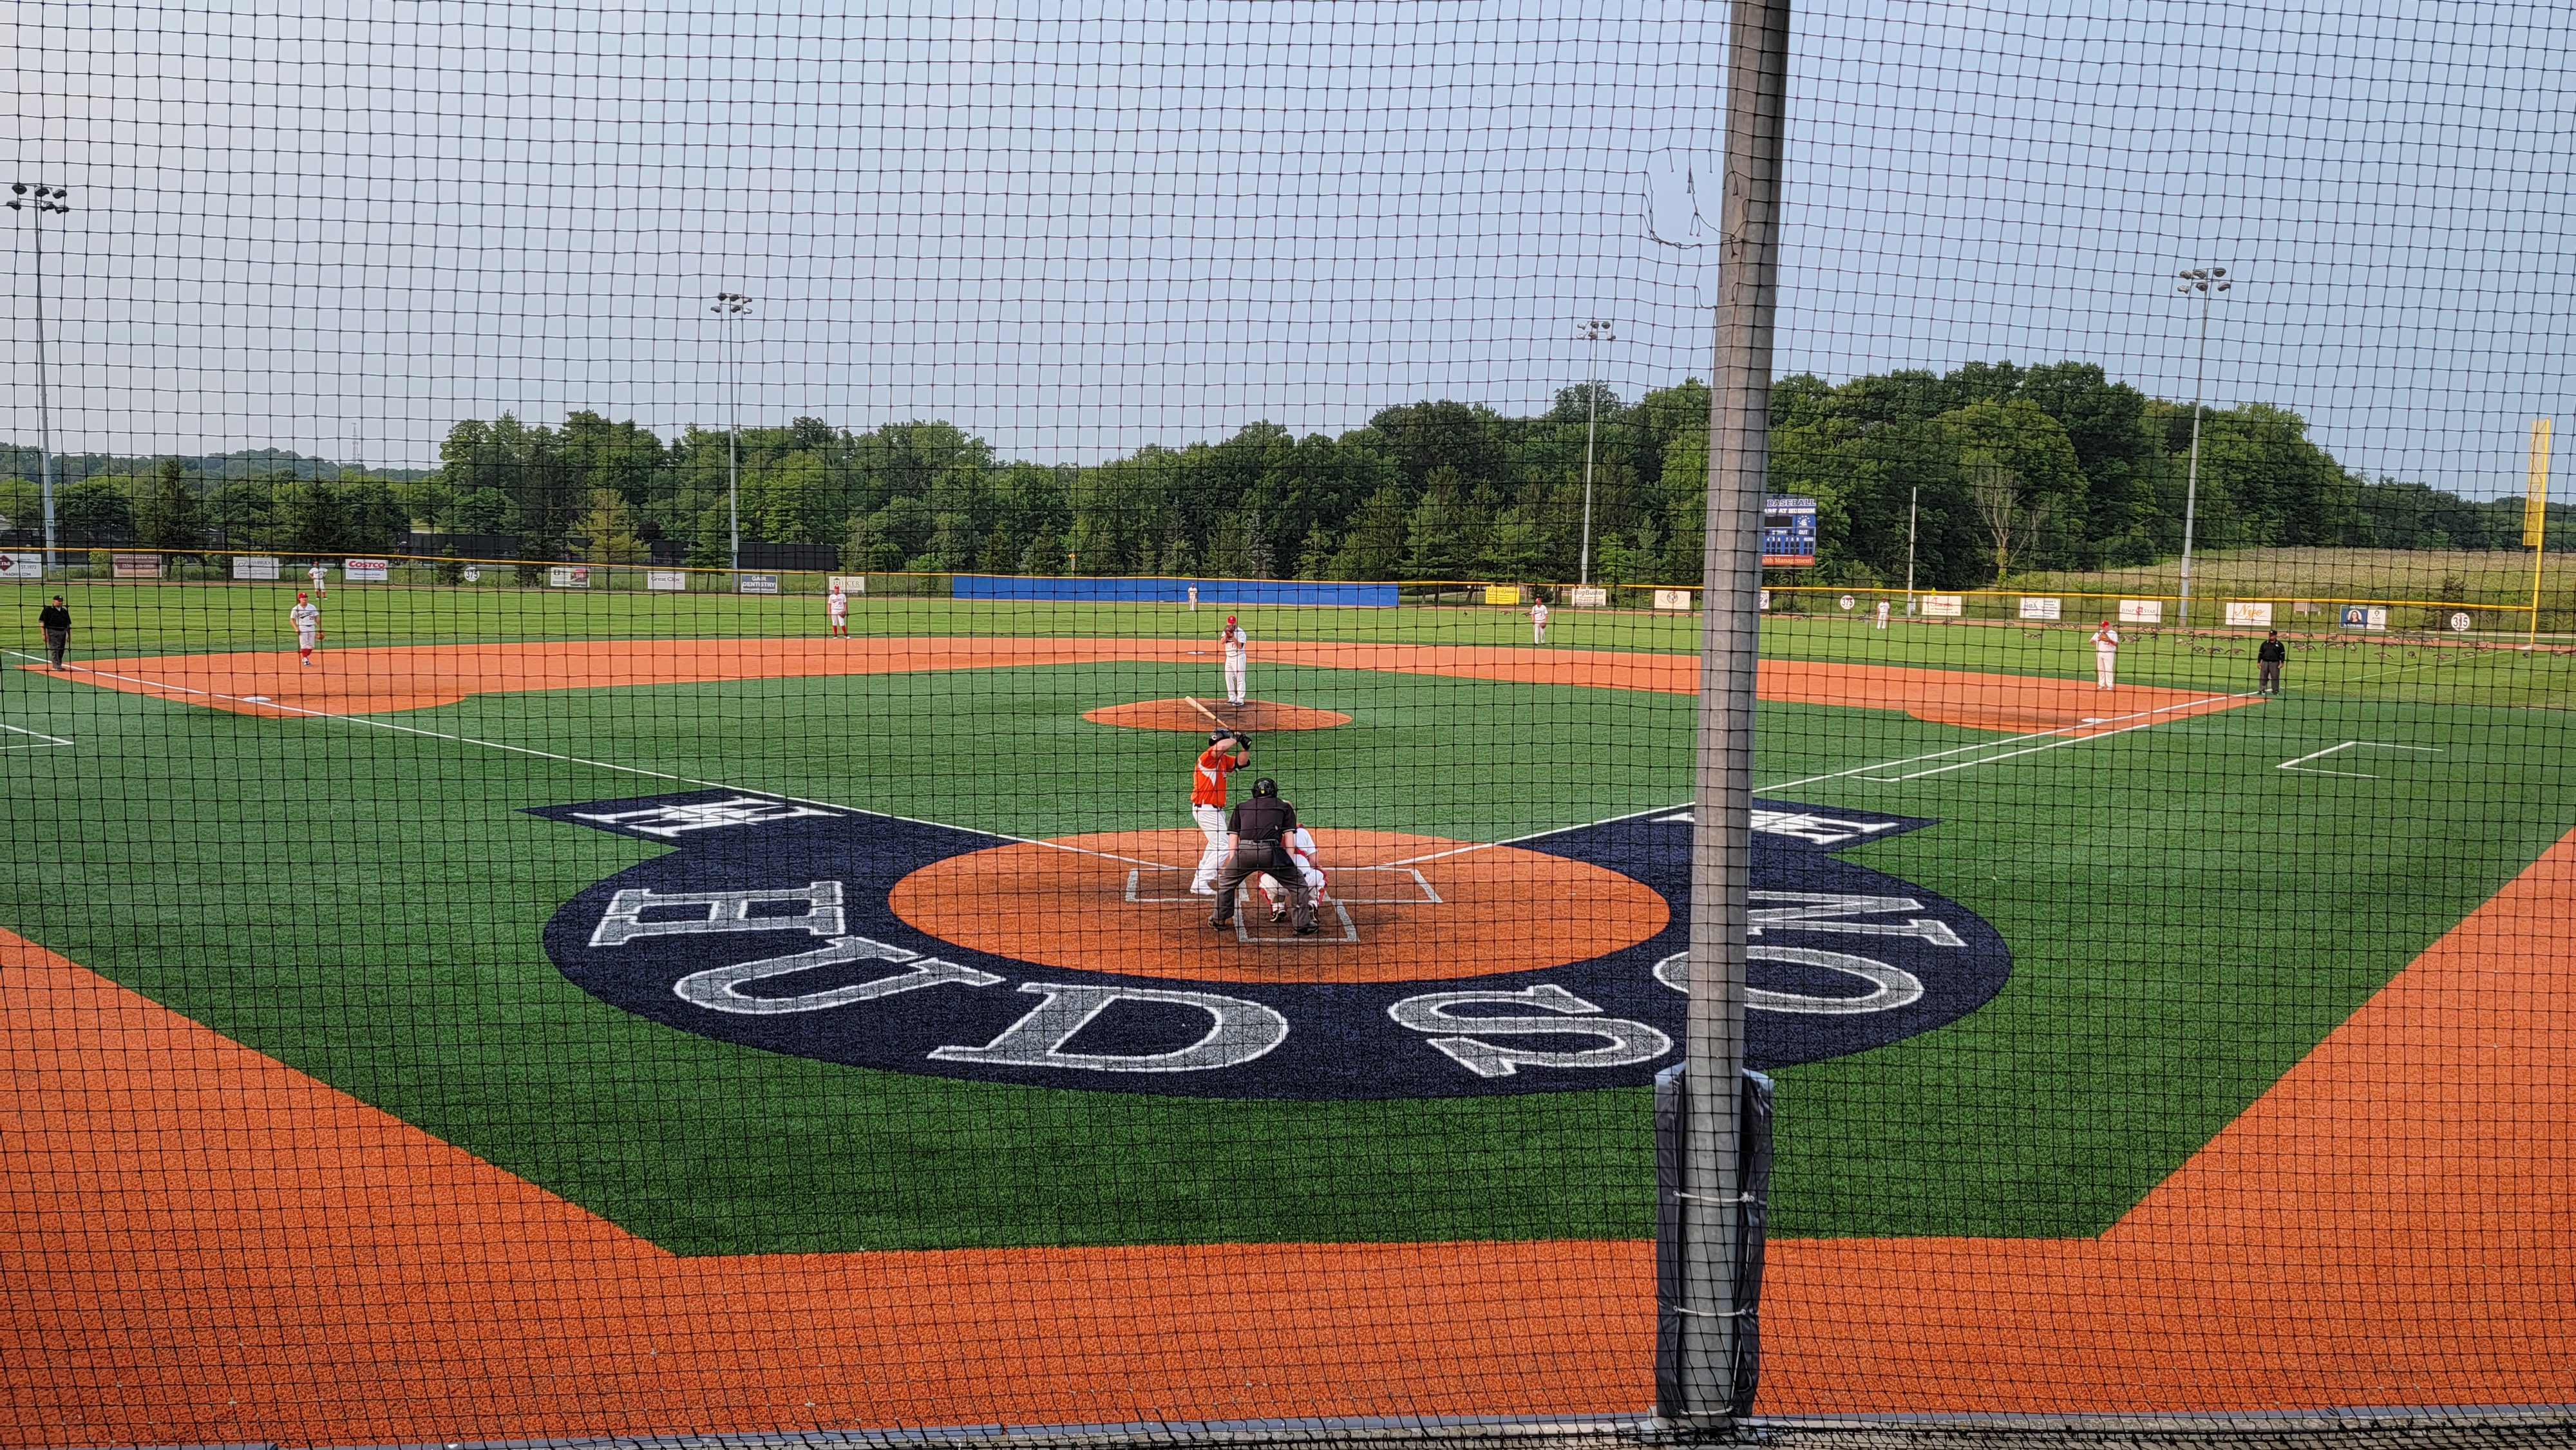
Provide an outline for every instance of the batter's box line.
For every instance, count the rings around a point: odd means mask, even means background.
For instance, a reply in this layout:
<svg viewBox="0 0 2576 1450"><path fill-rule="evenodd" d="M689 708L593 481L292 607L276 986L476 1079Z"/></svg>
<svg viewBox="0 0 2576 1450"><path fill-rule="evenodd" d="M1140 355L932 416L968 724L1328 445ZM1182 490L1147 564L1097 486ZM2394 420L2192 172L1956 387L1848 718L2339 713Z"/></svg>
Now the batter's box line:
<svg viewBox="0 0 2576 1450"><path fill-rule="evenodd" d="M1364 873L1391 873L1409 877L1420 894L1412 897L1388 898L1344 895L1337 890L1333 896L1333 904L1399 905L1447 904L1418 869L1398 866L1333 868L1331 875L1337 879ZM1206 899L1189 896L1140 896L1143 868L1131 868L1127 881L1125 899L1130 904L1159 904L1182 903ZM1149 869L1166 872L1182 872L1185 868L1158 865Z"/></svg>

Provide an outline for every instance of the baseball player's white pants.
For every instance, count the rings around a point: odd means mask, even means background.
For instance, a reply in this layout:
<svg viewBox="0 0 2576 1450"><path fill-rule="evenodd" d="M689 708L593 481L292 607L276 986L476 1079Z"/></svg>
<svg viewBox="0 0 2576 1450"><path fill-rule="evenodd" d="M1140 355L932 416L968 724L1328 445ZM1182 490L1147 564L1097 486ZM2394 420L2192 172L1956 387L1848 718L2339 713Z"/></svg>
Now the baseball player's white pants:
<svg viewBox="0 0 2576 1450"><path fill-rule="evenodd" d="M1327 882L1325 874L1314 866L1300 862L1299 869L1313 898L1320 903L1324 900ZM1285 901L1285 887L1272 875L1264 872L1255 882L1276 908Z"/></svg>
<svg viewBox="0 0 2576 1450"><path fill-rule="evenodd" d="M318 630L301 630L297 631L298 647L300 651L310 651L318 647Z"/></svg>
<svg viewBox="0 0 2576 1450"><path fill-rule="evenodd" d="M2096 646L2097 688L2113 688L2116 658L2116 649Z"/></svg>
<svg viewBox="0 0 2576 1450"><path fill-rule="evenodd" d="M1229 703L1236 704L1246 703L1248 660L1228 660L1223 667L1226 694Z"/></svg>
<svg viewBox="0 0 2576 1450"><path fill-rule="evenodd" d="M1207 845L1194 873L1192 884L1193 890L1213 887L1217 874L1225 864L1226 823L1224 809L1215 806L1194 805L1191 810L1195 821L1206 837Z"/></svg>

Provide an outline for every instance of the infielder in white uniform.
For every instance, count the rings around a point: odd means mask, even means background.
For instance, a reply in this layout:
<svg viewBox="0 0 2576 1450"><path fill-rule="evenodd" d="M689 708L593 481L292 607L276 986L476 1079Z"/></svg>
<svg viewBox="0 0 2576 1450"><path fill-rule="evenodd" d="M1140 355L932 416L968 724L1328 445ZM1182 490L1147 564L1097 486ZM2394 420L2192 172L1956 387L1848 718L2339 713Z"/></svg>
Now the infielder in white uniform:
<svg viewBox="0 0 2576 1450"><path fill-rule="evenodd" d="M1541 599L1534 602L1529 612L1533 629L1533 644L1538 645L1545 645L1548 620L1551 612L1545 600Z"/></svg>
<svg viewBox="0 0 2576 1450"><path fill-rule="evenodd" d="M2092 638L2096 661L2097 689L2107 690L2114 688L2116 660L2121 638L2108 620L2103 620Z"/></svg>
<svg viewBox="0 0 2576 1450"><path fill-rule="evenodd" d="M1329 902L1327 876L1316 861L1316 844L1310 830L1300 825L1284 837L1283 841L1307 886L1318 911ZM1284 921L1288 916L1289 898L1286 888L1265 872L1255 880L1269 902L1272 922Z"/></svg>
<svg viewBox="0 0 2576 1450"><path fill-rule="evenodd" d="M298 604L290 611L290 620L297 637L300 666L309 667L312 663L312 655L322 636L320 609L303 593L298 593Z"/></svg>
<svg viewBox="0 0 2576 1450"><path fill-rule="evenodd" d="M1224 677L1227 700L1231 705L1247 704L1248 636L1239 626L1235 616L1228 616L1220 636L1224 654Z"/></svg>
<svg viewBox="0 0 2576 1450"><path fill-rule="evenodd" d="M830 587L826 602L831 637L846 638L848 602L846 594L838 582L834 582Z"/></svg>

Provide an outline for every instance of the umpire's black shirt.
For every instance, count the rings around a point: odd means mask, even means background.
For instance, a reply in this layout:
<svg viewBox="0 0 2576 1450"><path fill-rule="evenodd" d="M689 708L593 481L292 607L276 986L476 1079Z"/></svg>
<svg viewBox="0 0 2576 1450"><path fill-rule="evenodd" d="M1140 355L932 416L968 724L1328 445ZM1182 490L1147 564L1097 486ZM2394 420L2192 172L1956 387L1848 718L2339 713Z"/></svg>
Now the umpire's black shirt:
<svg viewBox="0 0 2576 1450"><path fill-rule="evenodd" d="M1228 830L1237 837L1238 846L1256 843L1278 844L1286 833L1296 828L1297 822L1294 806L1275 796L1255 796L1240 802L1228 815Z"/></svg>

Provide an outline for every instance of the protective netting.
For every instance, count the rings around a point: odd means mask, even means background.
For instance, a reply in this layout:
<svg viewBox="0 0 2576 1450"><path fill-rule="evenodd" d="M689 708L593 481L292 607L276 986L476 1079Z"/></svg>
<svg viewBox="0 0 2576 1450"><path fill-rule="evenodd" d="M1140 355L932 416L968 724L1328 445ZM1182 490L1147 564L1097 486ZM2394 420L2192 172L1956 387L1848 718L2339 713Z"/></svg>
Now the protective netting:
<svg viewBox="0 0 2576 1450"><path fill-rule="evenodd" d="M907 1432L1604 1442L1653 1408L1657 1074L1683 1051L1695 708L1703 599L1727 12L1705 4L951 6L929 15L761 0L739 7L21 5L10 11L14 321L0 497L0 592L25 621L0 684L0 768L20 847L0 886L0 1443L349 1445L710 1436L843 1444ZM2066 1417L2219 1416L2171 1443L2546 1443L2564 1420L2462 1411L2576 1404L2576 776L2576 515L2543 492L2569 337L2567 13L2550 8L1887 5L1796 12L1768 501L1761 634L1747 1060L1776 1083L1757 1413L1795 1443L2117 1442Z"/></svg>

